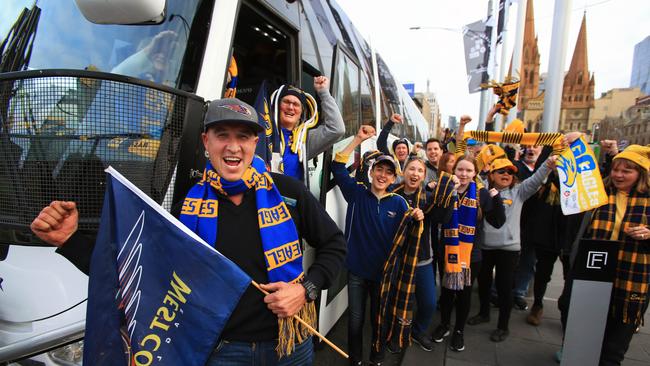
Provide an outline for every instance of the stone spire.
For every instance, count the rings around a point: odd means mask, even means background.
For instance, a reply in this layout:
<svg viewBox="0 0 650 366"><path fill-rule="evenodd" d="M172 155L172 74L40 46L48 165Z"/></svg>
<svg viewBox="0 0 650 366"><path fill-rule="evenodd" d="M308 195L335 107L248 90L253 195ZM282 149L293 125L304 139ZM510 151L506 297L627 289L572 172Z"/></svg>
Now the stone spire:
<svg viewBox="0 0 650 366"><path fill-rule="evenodd" d="M588 67L587 31L586 24L586 12L583 16L581 25L569 70L565 76L563 90L563 108L586 108L593 107L594 87L594 78L590 73Z"/></svg>
<svg viewBox="0 0 650 366"><path fill-rule="evenodd" d="M519 109L527 109L528 100L537 96L539 92L539 75L540 57L538 49L538 41L535 33L533 4L533 0L528 0L526 10L526 19L524 31L523 47L521 67L521 70L512 70L516 73L518 72L521 81L519 91Z"/></svg>

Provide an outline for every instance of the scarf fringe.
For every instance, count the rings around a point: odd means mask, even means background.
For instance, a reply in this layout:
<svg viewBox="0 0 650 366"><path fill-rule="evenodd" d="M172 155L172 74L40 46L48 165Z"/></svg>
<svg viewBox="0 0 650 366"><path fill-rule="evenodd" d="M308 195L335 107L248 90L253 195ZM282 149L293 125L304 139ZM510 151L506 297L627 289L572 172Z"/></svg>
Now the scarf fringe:
<svg viewBox="0 0 650 366"><path fill-rule="evenodd" d="M302 343L311 335L309 329L302 324L294 317L288 318L279 318L278 321L279 332L278 337L278 344L276 348L276 352L279 357L287 356L291 355L295 348L295 345ZM313 301L305 304L296 315L301 319L314 328L316 328L316 322L317 318L315 304Z"/></svg>
<svg viewBox="0 0 650 366"><path fill-rule="evenodd" d="M448 289L456 291L461 291L466 287L471 286L471 268L462 268L461 272L446 272L444 275L442 286Z"/></svg>

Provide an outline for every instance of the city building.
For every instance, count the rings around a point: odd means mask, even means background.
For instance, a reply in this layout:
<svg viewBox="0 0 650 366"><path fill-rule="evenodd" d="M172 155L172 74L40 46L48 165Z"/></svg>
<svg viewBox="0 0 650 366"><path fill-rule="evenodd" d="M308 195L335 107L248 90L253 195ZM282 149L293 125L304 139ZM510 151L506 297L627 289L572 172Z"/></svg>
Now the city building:
<svg viewBox="0 0 650 366"><path fill-rule="evenodd" d="M612 89L601 95L602 96L594 101L594 107L590 114L589 125L595 128L594 124L599 124L604 119L608 117L621 117L626 110L637 103L637 99L644 95L638 87L632 88L618 88Z"/></svg>
<svg viewBox="0 0 650 366"><path fill-rule="evenodd" d="M635 45L633 57L633 61L630 85L630 87L639 87L643 93L647 95L650 94L650 36L647 36L644 40Z"/></svg>
<svg viewBox="0 0 650 366"><path fill-rule="evenodd" d="M441 121L440 108L438 102L434 93L430 92L429 85L429 81L427 81L427 92L416 92L413 99L428 123L429 127L429 136L438 137L439 129L440 131Z"/></svg>

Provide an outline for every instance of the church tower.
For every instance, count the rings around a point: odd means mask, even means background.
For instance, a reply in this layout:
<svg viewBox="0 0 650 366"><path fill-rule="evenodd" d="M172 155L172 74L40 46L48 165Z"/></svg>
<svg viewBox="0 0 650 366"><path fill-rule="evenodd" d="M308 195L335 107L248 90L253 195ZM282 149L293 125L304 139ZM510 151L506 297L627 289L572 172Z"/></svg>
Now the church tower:
<svg viewBox="0 0 650 366"><path fill-rule="evenodd" d="M588 68L587 45L586 12L583 17L573 56L569 70L565 75L563 87L562 105L559 128L565 131L581 131L585 132L592 128L588 124L590 110L594 105L594 76L590 73Z"/></svg>
<svg viewBox="0 0 650 366"><path fill-rule="evenodd" d="M524 31L523 48L521 66L522 70L513 70L519 72L520 84L518 109L523 110L528 109L528 102L533 98L538 97L540 76L539 70L540 64L540 57L538 49L538 41L535 32L533 6L533 0L528 0L526 10L526 19Z"/></svg>

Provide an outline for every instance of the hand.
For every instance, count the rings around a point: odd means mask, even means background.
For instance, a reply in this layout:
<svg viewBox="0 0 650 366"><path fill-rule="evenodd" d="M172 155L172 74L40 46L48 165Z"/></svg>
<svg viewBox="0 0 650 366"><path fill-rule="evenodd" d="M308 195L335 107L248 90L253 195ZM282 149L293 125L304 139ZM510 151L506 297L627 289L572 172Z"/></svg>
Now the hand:
<svg viewBox="0 0 650 366"><path fill-rule="evenodd" d="M431 190L435 189L436 185L437 185L437 181L433 180L431 180L427 185Z"/></svg>
<svg viewBox="0 0 650 366"><path fill-rule="evenodd" d="M488 192L490 196L491 197L495 197L498 193L499 195L499 191L494 188L491 188Z"/></svg>
<svg viewBox="0 0 650 366"><path fill-rule="evenodd" d="M375 136L376 132L374 127L367 125L362 125L359 130L356 136L356 137L362 141L364 141L373 136Z"/></svg>
<svg viewBox="0 0 650 366"><path fill-rule="evenodd" d="M314 78L314 87L316 91L323 90L329 90L330 81L329 80L326 76L318 76Z"/></svg>
<svg viewBox="0 0 650 366"><path fill-rule="evenodd" d="M460 118L460 125L463 126L471 122L472 120L472 118L468 115L462 115Z"/></svg>
<svg viewBox="0 0 650 366"><path fill-rule="evenodd" d="M500 112L501 107L499 104L495 104L488 112L488 113L486 117L486 122L490 122L493 121L495 113L496 114Z"/></svg>
<svg viewBox="0 0 650 366"><path fill-rule="evenodd" d="M547 166L552 170L556 168L557 155L552 155L554 156L550 156L546 161Z"/></svg>
<svg viewBox="0 0 650 366"><path fill-rule="evenodd" d="M45 207L33 221L30 226L31 230L40 239L49 244L60 247L71 237L73 233L77 231L78 225L78 213L75 202L59 201L53 201L50 205Z"/></svg>
<svg viewBox="0 0 650 366"><path fill-rule="evenodd" d="M623 230L629 236L636 240L645 240L650 239L650 230L647 226L643 225L638 225L640 226L630 226Z"/></svg>
<svg viewBox="0 0 650 366"><path fill-rule="evenodd" d="M424 218L424 214L422 210L418 208L414 208L411 214L411 215L414 219L418 221L422 221Z"/></svg>
<svg viewBox="0 0 650 366"><path fill-rule="evenodd" d="M393 113L390 118L390 120L394 122L399 124L403 123L403 118L400 114L394 113Z"/></svg>
<svg viewBox="0 0 650 366"><path fill-rule="evenodd" d="M305 289L301 284L295 283L290 284L285 282L276 282L272 283L259 285L264 290L271 293L263 298L269 309L280 318L284 318L291 317L297 313L306 302Z"/></svg>
<svg viewBox="0 0 650 366"><path fill-rule="evenodd" d="M600 143L606 153L613 156L614 155L618 154L618 150L617 141L615 140L601 140Z"/></svg>
<svg viewBox="0 0 650 366"><path fill-rule="evenodd" d="M454 184L454 190L458 190L458 189L460 185L460 181L458 177L452 174L451 179Z"/></svg>
<svg viewBox="0 0 650 366"><path fill-rule="evenodd" d="M576 131L572 132L570 132L564 135L564 143L568 146L578 139L583 135L582 132Z"/></svg>

